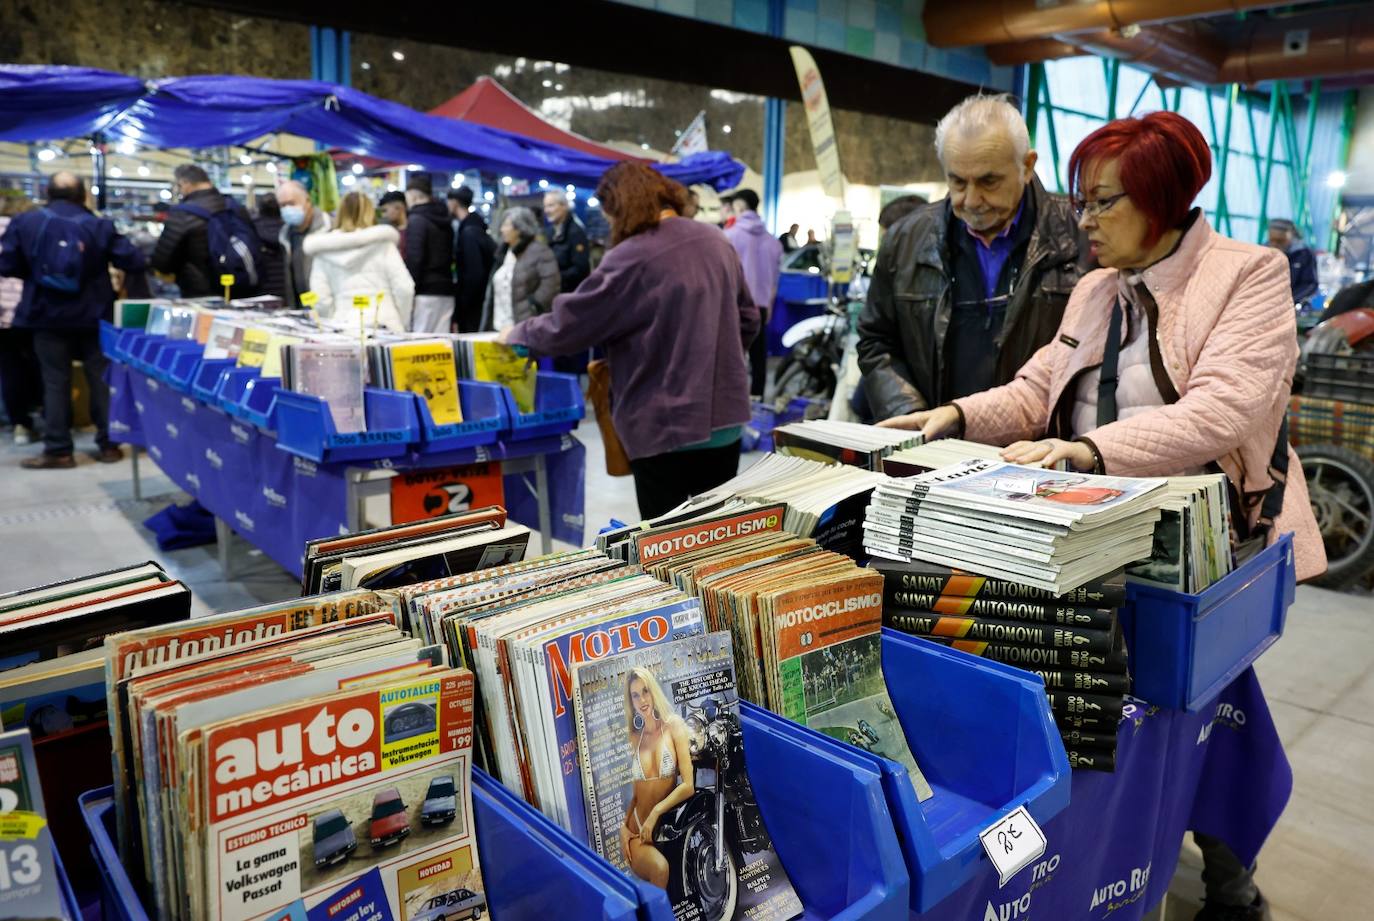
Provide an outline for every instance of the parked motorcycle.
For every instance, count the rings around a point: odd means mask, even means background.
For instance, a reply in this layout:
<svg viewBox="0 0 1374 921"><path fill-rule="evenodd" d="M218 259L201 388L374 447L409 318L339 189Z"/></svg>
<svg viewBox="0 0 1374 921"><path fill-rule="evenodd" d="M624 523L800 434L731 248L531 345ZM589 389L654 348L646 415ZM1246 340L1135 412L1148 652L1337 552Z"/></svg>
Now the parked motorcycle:
<svg viewBox="0 0 1374 921"><path fill-rule="evenodd" d="M653 840L670 865L669 896L673 903L689 899L699 907L703 921L723 921L734 915L738 897L738 875L747 855L770 849L771 844L744 768L742 732L735 707L713 697L689 708L685 720L690 734L695 783L694 795L658 822Z"/></svg>
<svg viewBox="0 0 1374 921"><path fill-rule="evenodd" d="M838 371L844 356L845 341L849 327L849 319L843 305L826 301L825 313L802 321L789 328L783 335L782 344L790 350L781 360L776 369L774 388L774 402L783 407L795 397L829 400L835 392Z"/></svg>

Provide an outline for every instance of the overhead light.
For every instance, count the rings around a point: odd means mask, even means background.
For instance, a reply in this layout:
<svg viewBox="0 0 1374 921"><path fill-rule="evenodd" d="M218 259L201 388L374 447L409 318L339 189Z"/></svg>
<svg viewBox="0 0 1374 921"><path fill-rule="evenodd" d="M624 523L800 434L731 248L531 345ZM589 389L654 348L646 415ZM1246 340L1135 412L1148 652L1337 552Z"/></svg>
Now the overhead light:
<svg viewBox="0 0 1374 921"><path fill-rule="evenodd" d="M489 213L491 209L490 204L484 204L481 206L484 213Z"/></svg>
<svg viewBox="0 0 1374 921"><path fill-rule="evenodd" d="M411 164L406 167L406 169L411 172L419 172L423 170L423 166L416 164Z"/></svg>
<svg viewBox="0 0 1374 921"><path fill-rule="evenodd" d="M1327 188L1338 189L1342 188L1346 185L1347 179L1347 172L1340 170L1334 170L1327 175L1326 182Z"/></svg>
<svg viewBox="0 0 1374 921"><path fill-rule="evenodd" d="M599 200L596 196L591 196L587 201L587 205L592 208L598 208L600 203Z"/></svg>
<svg viewBox="0 0 1374 921"><path fill-rule="evenodd" d="M546 79L542 81L542 86L545 88L550 88L554 85L552 80Z"/></svg>
<svg viewBox="0 0 1374 921"><path fill-rule="evenodd" d="M116 166L111 166L108 171L108 175L113 178L122 178L122 169Z"/></svg>
<svg viewBox="0 0 1374 921"><path fill-rule="evenodd" d="M455 176L451 182L451 188L455 189L459 189L462 185L461 179L459 176Z"/></svg>
<svg viewBox="0 0 1374 921"><path fill-rule="evenodd" d="M42 148L37 153L37 158L41 161L48 162L54 160L58 155L57 151L51 148Z"/></svg>
<svg viewBox="0 0 1374 921"><path fill-rule="evenodd" d="M360 163L354 163L351 167L352 173L356 175L361 175L365 170L364 166Z"/></svg>
<svg viewBox="0 0 1374 921"><path fill-rule="evenodd" d="M556 91L563 91L564 87L563 83L558 83L553 86Z"/></svg>
<svg viewBox="0 0 1374 921"><path fill-rule="evenodd" d="M265 164L265 169L270 173L275 173L279 170L275 162L270 161Z"/></svg>
<svg viewBox="0 0 1374 921"><path fill-rule="evenodd" d="M131 140L127 139L123 139L117 143L116 148L117 152L123 155L130 156L136 153L137 148L135 143Z"/></svg>
<svg viewBox="0 0 1374 921"><path fill-rule="evenodd" d="M241 183L245 185L252 185L254 181L253 176L249 173L243 173L240 179Z"/></svg>
<svg viewBox="0 0 1374 921"><path fill-rule="evenodd" d="M100 193L100 185L92 185L90 191L93 196L98 196Z"/></svg>
<svg viewBox="0 0 1374 921"><path fill-rule="evenodd" d="M732 132L732 126L728 124L726 124L721 127L724 134L729 134Z"/></svg>
<svg viewBox="0 0 1374 921"><path fill-rule="evenodd" d="M164 188L159 191L159 195L162 200L169 200L172 198L172 194L170 190Z"/></svg>
<svg viewBox="0 0 1374 921"><path fill-rule="evenodd" d="M364 61L360 63L360 68L365 71L371 70L371 66L370 62Z"/></svg>
<svg viewBox="0 0 1374 921"><path fill-rule="evenodd" d="M574 202L576 198L576 194L575 191L569 191L566 193L566 197L569 202Z"/></svg>
<svg viewBox="0 0 1374 921"><path fill-rule="evenodd" d="M243 165L247 166L252 165L253 159L250 154L244 153L239 156L239 162Z"/></svg>
<svg viewBox="0 0 1374 921"><path fill-rule="evenodd" d="M575 193L576 187L572 183L565 186L566 191L571 195Z"/></svg>
<svg viewBox="0 0 1374 921"><path fill-rule="evenodd" d="M489 202L494 201L494 194L490 191L486 191L483 196L485 201Z"/></svg>
<svg viewBox="0 0 1374 921"><path fill-rule="evenodd" d="M501 179L501 184L504 186L508 186L512 185L513 181L512 177L508 176L503 176Z"/></svg>
<svg viewBox="0 0 1374 921"><path fill-rule="evenodd" d="M544 179L540 179L538 183L540 189L548 189L549 185L548 181Z"/></svg>
<svg viewBox="0 0 1374 921"><path fill-rule="evenodd" d="M392 50L392 56L394 60L399 62L405 60L405 54L399 50Z"/></svg>
<svg viewBox="0 0 1374 921"><path fill-rule="evenodd" d="M342 186L351 187L356 184L357 180L356 176L352 174L345 174L341 179Z"/></svg>
<svg viewBox="0 0 1374 921"><path fill-rule="evenodd" d="M137 172L140 177L147 177L152 173L148 166L144 165L140 165L137 169Z"/></svg>
<svg viewBox="0 0 1374 921"><path fill-rule="evenodd" d="M645 150L649 150L651 146L647 143L641 143L641 149Z"/></svg>
<svg viewBox="0 0 1374 921"><path fill-rule="evenodd" d="M397 191L396 185L389 183L386 187L387 192L393 192Z"/></svg>

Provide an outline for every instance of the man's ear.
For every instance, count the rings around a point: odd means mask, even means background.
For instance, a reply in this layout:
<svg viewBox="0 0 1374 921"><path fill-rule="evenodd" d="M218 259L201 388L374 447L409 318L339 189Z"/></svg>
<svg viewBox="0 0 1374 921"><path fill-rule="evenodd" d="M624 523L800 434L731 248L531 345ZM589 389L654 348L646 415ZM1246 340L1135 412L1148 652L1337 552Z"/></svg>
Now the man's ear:
<svg viewBox="0 0 1374 921"><path fill-rule="evenodd" d="M1023 164L1024 168L1023 183L1029 183L1034 175L1035 171L1035 166L1038 160L1038 154L1034 149L1028 151Z"/></svg>

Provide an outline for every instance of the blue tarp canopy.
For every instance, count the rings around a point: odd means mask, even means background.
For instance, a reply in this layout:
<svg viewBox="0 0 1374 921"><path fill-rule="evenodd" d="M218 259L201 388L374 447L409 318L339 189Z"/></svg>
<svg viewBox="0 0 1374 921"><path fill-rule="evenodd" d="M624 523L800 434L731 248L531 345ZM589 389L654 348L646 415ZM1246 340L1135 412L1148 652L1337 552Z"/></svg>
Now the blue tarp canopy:
<svg viewBox="0 0 1374 921"><path fill-rule="evenodd" d="M126 139L148 148L236 146L273 133L290 133L363 155L415 163L431 169L476 170L592 186L615 161L492 128L428 114L339 85L314 81L228 76L175 77L149 81L93 68L0 65L0 141L38 141L99 135L111 143ZM724 152L711 151L652 166L683 184L707 184L718 190L733 188L743 178L744 166Z"/></svg>

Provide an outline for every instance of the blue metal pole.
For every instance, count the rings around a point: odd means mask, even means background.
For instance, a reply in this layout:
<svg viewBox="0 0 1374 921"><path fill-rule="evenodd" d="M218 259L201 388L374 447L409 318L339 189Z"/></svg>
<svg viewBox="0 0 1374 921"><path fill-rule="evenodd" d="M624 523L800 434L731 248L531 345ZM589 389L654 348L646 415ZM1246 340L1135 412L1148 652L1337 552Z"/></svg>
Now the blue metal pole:
<svg viewBox="0 0 1374 921"><path fill-rule="evenodd" d="M763 218L772 233L777 233L780 219L779 210L784 162L785 132L785 104L783 100L770 97L765 100L764 151L763 177L764 181L763 200Z"/></svg>

